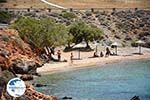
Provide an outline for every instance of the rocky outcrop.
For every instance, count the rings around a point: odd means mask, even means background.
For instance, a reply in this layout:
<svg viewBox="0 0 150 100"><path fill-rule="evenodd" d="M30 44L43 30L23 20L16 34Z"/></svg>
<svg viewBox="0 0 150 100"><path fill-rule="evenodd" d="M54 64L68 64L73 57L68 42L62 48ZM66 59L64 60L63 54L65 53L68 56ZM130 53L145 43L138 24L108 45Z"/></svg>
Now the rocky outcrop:
<svg viewBox="0 0 150 100"><path fill-rule="evenodd" d="M12 66L11 66L13 70L16 74L28 74L37 75L36 69L39 67L43 66L39 64L34 61L30 60L18 59L14 59L16 60L13 60Z"/></svg>
<svg viewBox="0 0 150 100"><path fill-rule="evenodd" d="M57 97L53 96L49 96L36 91L37 90L33 90L35 89L30 85L27 85L27 89L25 93L25 95L29 97L30 99L28 100L58 100Z"/></svg>
<svg viewBox="0 0 150 100"><path fill-rule="evenodd" d="M9 95L6 91L6 85L10 79L14 78L15 76L10 71L6 70L2 71L0 73L0 100L58 100L57 97L53 96L49 96L36 91L31 85L27 84L26 85L27 89L26 87L26 91L24 95L18 98L13 97ZM20 78L26 79L28 76L27 75Z"/></svg>
<svg viewBox="0 0 150 100"><path fill-rule="evenodd" d="M31 75L30 75L24 74L26 75L21 75L20 78L21 79L24 81L28 81L33 80L33 76Z"/></svg>
<svg viewBox="0 0 150 100"><path fill-rule="evenodd" d="M27 87L26 91L24 95L18 98L11 97L6 91L6 85L10 79L11 79L18 76L19 73L21 79L25 81L29 80L28 81L33 79L33 76L31 75L38 75L38 73L36 71L37 68L42 66L42 65L38 57L30 48L30 46L22 41L18 34L15 30L6 29L4 30L0 30L0 100L57 100L57 98L52 96L45 95L41 93L34 90L32 86L27 84L26 87Z"/></svg>
<svg viewBox="0 0 150 100"><path fill-rule="evenodd" d="M22 40L19 36L17 32L15 30L11 30L9 29L7 30L0 30L0 68L1 66L2 70L6 70L7 69L11 71L15 74L30 74L37 75L36 70L37 68L42 66L38 57L30 48L30 46L22 41Z"/></svg>
<svg viewBox="0 0 150 100"><path fill-rule="evenodd" d="M9 95L6 91L6 85L10 79L14 78L15 77L13 73L7 70L1 71L0 69L0 100L58 100L57 97L53 96L49 96L36 91L32 86L26 83L26 91L24 95L18 98L13 97ZM29 78L29 77L31 78L33 77L28 75L24 75L20 77L22 78L21 79L25 80Z"/></svg>

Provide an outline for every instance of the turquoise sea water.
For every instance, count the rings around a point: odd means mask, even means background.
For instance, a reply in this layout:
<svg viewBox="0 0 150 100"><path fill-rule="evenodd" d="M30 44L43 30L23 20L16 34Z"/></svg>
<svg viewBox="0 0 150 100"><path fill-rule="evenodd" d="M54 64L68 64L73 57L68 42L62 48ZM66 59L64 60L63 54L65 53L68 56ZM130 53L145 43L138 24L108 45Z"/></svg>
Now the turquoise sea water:
<svg viewBox="0 0 150 100"><path fill-rule="evenodd" d="M48 75L45 75L39 78L38 79L38 83L46 84L49 85L45 87L35 88L39 91L49 95L54 95L60 97L58 98L66 97L64 96L72 97L72 100L130 100L133 96L137 95L139 96L141 100L150 100L150 61L135 61L133 62L129 61L125 61L127 62L122 62L113 64L109 64L102 66L93 66L90 68L72 71L66 72L57 73Z"/></svg>

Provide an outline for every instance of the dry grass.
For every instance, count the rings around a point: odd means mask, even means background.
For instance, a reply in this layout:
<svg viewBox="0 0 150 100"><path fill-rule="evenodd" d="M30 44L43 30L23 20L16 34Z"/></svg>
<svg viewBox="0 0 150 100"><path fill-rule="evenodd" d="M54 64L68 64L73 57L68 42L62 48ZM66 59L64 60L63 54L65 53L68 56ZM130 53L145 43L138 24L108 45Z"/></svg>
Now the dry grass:
<svg viewBox="0 0 150 100"><path fill-rule="evenodd" d="M46 0L48 1L55 4L69 8L76 8L80 9L87 8L136 8L134 7L141 8L146 8L150 7L150 0ZM8 3L4 4L4 7L15 8L25 8L34 7L38 8L51 7L48 5L43 3L39 0L8 0Z"/></svg>
<svg viewBox="0 0 150 100"><path fill-rule="evenodd" d="M47 4L43 3L39 0L7 0L8 2L3 5L3 7L10 8L30 8L31 7L36 8L40 8L49 7Z"/></svg>
<svg viewBox="0 0 150 100"><path fill-rule="evenodd" d="M85 8L134 8L136 7L141 8L150 7L150 0L47 0L50 2L66 7L71 8L82 8L80 9Z"/></svg>

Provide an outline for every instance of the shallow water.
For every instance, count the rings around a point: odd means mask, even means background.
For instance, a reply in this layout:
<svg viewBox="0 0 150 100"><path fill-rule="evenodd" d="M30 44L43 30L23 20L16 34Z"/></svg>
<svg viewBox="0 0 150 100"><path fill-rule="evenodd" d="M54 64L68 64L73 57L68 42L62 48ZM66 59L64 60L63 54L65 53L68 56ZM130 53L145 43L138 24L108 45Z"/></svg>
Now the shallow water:
<svg viewBox="0 0 150 100"><path fill-rule="evenodd" d="M66 72L58 73L47 75L41 76L43 77L38 78L38 83L46 84L49 85L45 87L35 88L39 91L49 95L53 95L57 96L61 98L65 96L72 97L72 100L130 100L133 96L137 95L139 96L141 100L150 100L150 61L141 61L127 62L128 61L114 64L110 64L102 66L94 66L91 68L84 69Z"/></svg>

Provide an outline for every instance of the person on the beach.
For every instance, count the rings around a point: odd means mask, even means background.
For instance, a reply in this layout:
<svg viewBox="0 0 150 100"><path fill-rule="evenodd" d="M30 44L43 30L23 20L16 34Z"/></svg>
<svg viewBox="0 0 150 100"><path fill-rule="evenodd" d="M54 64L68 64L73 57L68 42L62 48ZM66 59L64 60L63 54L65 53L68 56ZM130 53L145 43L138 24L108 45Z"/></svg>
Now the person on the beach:
<svg viewBox="0 0 150 100"><path fill-rule="evenodd" d="M98 57L97 52L95 50L93 57Z"/></svg>
<svg viewBox="0 0 150 100"><path fill-rule="evenodd" d="M53 47L51 48L50 49L52 54L54 55L55 54L55 50L54 49L56 48Z"/></svg>
<svg viewBox="0 0 150 100"><path fill-rule="evenodd" d="M107 46L106 51L105 57L108 57L111 53L108 47Z"/></svg>
<svg viewBox="0 0 150 100"><path fill-rule="evenodd" d="M72 64L73 62L73 53L71 51L71 55L70 58Z"/></svg>
<svg viewBox="0 0 150 100"><path fill-rule="evenodd" d="M100 53L100 57L103 57L104 55L102 51Z"/></svg>
<svg viewBox="0 0 150 100"><path fill-rule="evenodd" d="M57 53L58 59L59 62L61 59L61 53L59 49Z"/></svg>

